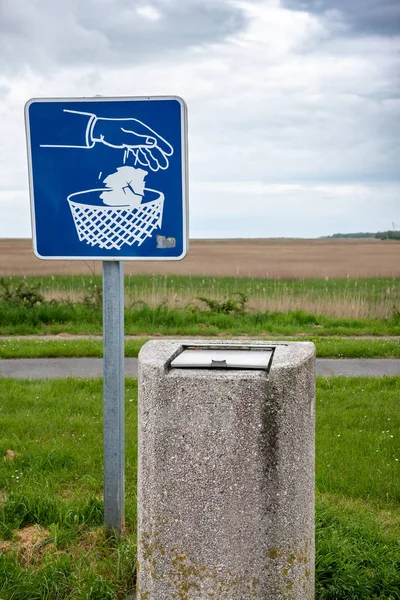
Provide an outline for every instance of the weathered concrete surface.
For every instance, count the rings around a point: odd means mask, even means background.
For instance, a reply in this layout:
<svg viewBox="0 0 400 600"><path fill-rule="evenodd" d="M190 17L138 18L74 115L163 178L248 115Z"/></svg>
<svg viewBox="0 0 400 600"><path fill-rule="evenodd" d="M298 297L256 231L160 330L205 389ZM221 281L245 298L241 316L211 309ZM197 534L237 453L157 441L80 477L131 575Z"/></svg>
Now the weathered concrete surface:
<svg viewBox="0 0 400 600"><path fill-rule="evenodd" d="M103 361L99 358L46 358L44 359L0 359L0 376L17 378L44 379L70 376L84 378L102 377L103 369ZM333 375L352 376L381 376L400 375L400 359L317 359L316 364L317 375L329 376ZM125 358L125 373L127 377L137 377L138 371L138 362L136 358Z"/></svg>
<svg viewBox="0 0 400 600"><path fill-rule="evenodd" d="M315 350L312 343L278 344L269 375L264 371L180 369L169 369L170 360L179 352L183 342L155 341L146 344L139 354L139 436L138 533L138 600L279 600L310 600L314 598L314 466Z"/></svg>

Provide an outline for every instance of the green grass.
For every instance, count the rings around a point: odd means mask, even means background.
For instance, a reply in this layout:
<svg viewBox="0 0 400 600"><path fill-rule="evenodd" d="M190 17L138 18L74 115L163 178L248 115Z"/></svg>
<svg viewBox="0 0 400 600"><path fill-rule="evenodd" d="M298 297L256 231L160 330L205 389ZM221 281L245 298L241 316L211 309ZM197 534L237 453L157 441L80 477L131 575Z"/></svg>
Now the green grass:
<svg viewBox="0 0 400 600"><path fill-rule="evenodd" d="M101 339L55 339L43 337L32 339L14 337L9 339L0 339L0 359L25 358L88 357L102 357L103 349ZM318 357L341 358L400 358L400 339L358 339L302 337L296 340L315 342ZM125 356L130 357L137 357L140 349L148 338L125 339Z"/></svg>
<svg viewBox="0 0 400 600"><path fill-rule="evenodd" d="M318 357L335 358L400 358L400 340L396 339L388 339L384 340L376 339L349 339L332 337L334 338L307 338L315 343Z"/></svg>
<svg viewBox="0 0 400 600"><path fill-rule="evenodd" d="M0 520L0 532L6 546L0 556L0 596L1 600L59 599L107 599L124 597L134 582L136 547L135 541L136 497L135 487L137 454L136 437L137 381L126 380L126 415L127 427L136 442L126 447L127 536L120 545L107 538L103 529L102 476L102 382L98 380L68 380L22 382L7 380L0 381L2 401L0 416L0 454L5 455L9 449L17 453L12 461L2 462L0 466L0 488L3 492ZM16 533L33 524L38 524L45 529L42 544L37 546L30 557L20 550Z"/></svg>
<svg viewBox="0 0 400 600"><path fill-rule="evenodd" d="M244 314L225 314L196 309L188 310L173 308L163 305L153 308L146 305L142 305L125 310L125 334L147 336L160 334L165 335L258 335L262 336L273 335L290 336L294 335L321 336L347 336L368 335L381 336L400 335L400 317L366 319L351 319L320 316L299 311L281 313L277 312L248 312ZM47 304L35 306L31 308L0 302L0 335L60 334L58 333L82 334L100 334L102 330L102 311L80 304Z"/></svg>
<svg viewBox="0 0 400 600"><path fill-rule="evenodd" d="M134 584L135 556L137 426L137 381L127 379L126 384L126 501L127 536L120 544L107 538L102 527L102 380L81 380L21 381L2 379L0 383L0 456L11 450L16 453L13 460L0 461L0 599L5 600L122 599ZM400 378L318 378L317 385L317 600L369 600L375 599L400 600L400 479L399 406ZM42 527L42 539L30 551L24 550L16 535L34 524Z"/></svg>
<svg viewBox="0 0 400 600"><path fill-rule="evenodd" d="M399 403L400 378L390 377L369 379L333 377L324 379L320 378L318 382L317 473L317 489L324 493L338 493L345 497L383 502L400 502L400 439L399 432L400 418Z"/></svg>
<svg viewBox="0 0 400 600"><path fill-rule="evenodd" d="M316 515L316 600L370 600L375 599L398 600L400 596L400 546L399 542L400 528L399 509L377 507L377 505L364 502L345 501L339 496L329 496L317 494Z"/></svg>
<svg viewBox="0 0 400 600"><path fill-rule="evenodd" d="M399 433L400 417L399 406L400 378L369 379L355 378L318 378L316 483L317 487L317 524L316 531L317 553L316 571L317 575L317 597L323 599L381 598L400 599L400 446Z"/></svg>
<svg viewBox="0 0 400 600"><path fill-rule="evenodd" d="M62 340L49 339L45 337L36 338L36 339L14 337L7 339L0 339L0 359L25 358L47 358L70 357L103 357L103 344L102 339L84 339ZM130 357L137 357L140 349L147 340L146 338L139 338L125 341L125 356Z"/></svg>

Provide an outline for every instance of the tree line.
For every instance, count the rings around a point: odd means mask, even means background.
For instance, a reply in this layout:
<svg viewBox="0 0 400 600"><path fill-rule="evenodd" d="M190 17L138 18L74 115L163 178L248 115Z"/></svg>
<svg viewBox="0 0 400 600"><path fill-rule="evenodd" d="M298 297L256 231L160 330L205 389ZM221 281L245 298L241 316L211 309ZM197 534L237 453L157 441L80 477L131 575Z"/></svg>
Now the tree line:
<svg viewBox="0 0 400 600"><path fill-rule="evenodd" d="M400 230L388 230L381 232L367 232L345 233L336 233L332 235L328 236L323 236L330 239L335 238L374 238L383 240L388 239L400 240Z"/></svg>

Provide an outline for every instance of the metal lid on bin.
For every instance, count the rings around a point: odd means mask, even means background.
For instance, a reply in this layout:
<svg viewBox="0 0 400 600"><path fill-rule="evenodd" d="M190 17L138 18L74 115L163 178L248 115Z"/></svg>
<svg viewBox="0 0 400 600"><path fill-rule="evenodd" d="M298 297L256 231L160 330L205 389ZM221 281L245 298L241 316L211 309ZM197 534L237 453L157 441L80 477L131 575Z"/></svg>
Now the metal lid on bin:
<svg viewBox="0 0 400 600"><path fill-rule="evenodd" d="M256 369L269 371L273 356L274 351L274 347L259 344L249 345L236 345L230 344L225 346L221 345L215 345L183 346L182 352L175 357L171 363L171 368L198 368L243 369Z"/></svg>

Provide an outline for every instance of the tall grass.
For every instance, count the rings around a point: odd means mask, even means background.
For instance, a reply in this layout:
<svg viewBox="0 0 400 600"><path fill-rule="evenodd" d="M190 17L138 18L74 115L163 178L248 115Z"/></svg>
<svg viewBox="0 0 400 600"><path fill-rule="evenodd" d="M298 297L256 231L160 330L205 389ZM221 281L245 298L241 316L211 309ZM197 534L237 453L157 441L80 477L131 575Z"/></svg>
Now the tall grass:
<svg viewBox="0 0 400 600"><path fill-rule="evenodd" d="M390 317L393 313L394 307L400 304L400 290L398 281L389 279L365 280L332 280L328 279L316 280L270 280L239 278L163 277L141 278L137 280L129 277L126 282L127 302L130 298L141 300L153 308L164 302L171 307L182 307L202 296L222 301L236 293L247 295L249 309L254 312L289 312L298 311L340 318Z"/></svg>
<svg viewBox="0 0 400 600"><path fill-rule="evenodd" d="M201 309L193 303L185 309L171 308L165 303L153 308L144 303L138 303L125 310L125 334L146 336L159 334L176 335L260 335L264 336L277 335L400 335L400 315L396 314L389 318L375 318L356 319L331 317L298 311L284 313L268 311L262 312L222 312L218 310ZM102 333L102 313L100 308L81 303L44 303L32 307L20 306L0 301L0 334L56 334L64 332L79 334Z"/></svg>
<svg viewBox="0 0 400 600"><path fill-rule="evenodd" d="M152 308L164 304L171 308L183 308L190 302L197 302L198 296L203 296L221 301L238 292L247 296L249 310L256 312L278 312L299 311L339 318L389 318L397 309L400 313L400 287L398 279L383 278L369 279L307 279L279 280L233 277L147 276L125 276L126 307L130 307L135 303L144 303ZM30 277L25 280L32 283L39 283L46 298L67 300L73 303L101 288L101 276L58 276L56 277ZM17 284L22 278L10 278Z"/></svg>

